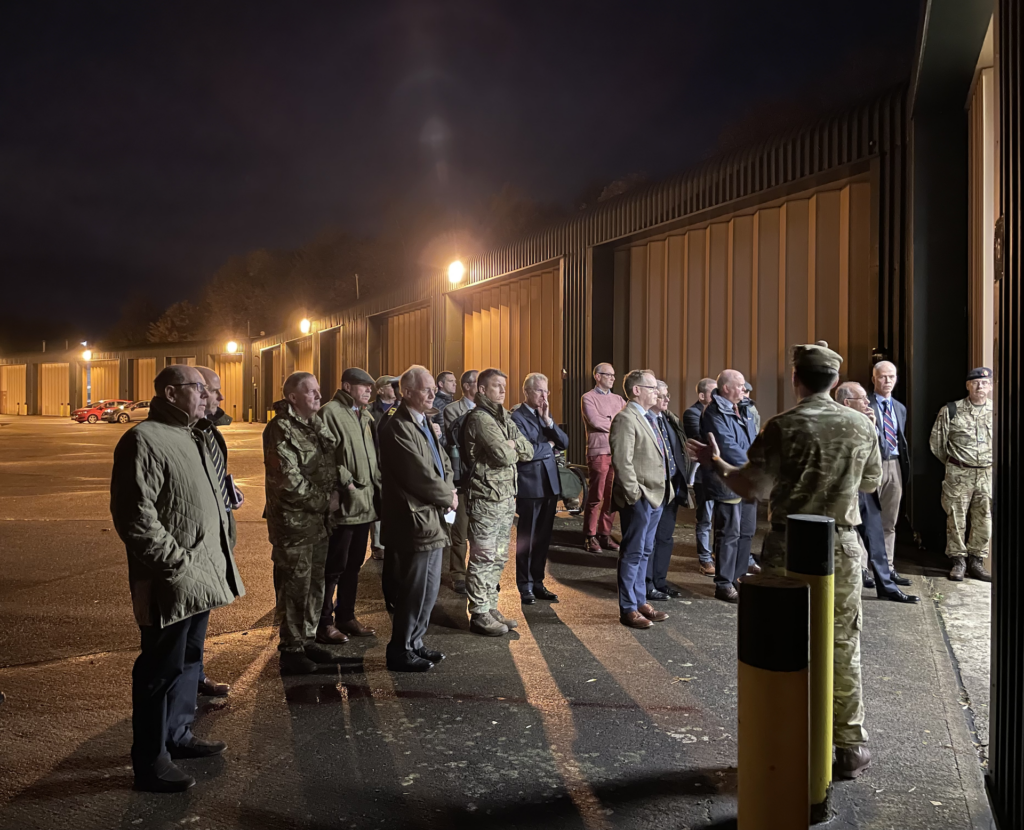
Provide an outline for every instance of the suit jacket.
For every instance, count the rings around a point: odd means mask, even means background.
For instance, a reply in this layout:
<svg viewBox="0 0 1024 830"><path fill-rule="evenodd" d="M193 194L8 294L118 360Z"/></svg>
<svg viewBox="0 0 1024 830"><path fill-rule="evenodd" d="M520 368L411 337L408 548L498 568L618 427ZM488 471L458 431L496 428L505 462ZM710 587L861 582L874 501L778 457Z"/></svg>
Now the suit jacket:
<svg viewBox="0 0 1024 830"><path fill-rule="evenodd" d="M532 460L518 462L518 485L517 498L530 499L546 498L559 495L561 491L558 469L555 458L555 451L548 442L554 442L556 450L565 450L568 445L568 437L556 424L547 428L527 406L521 405L512 412L512 419L516 424L524 438L532 444L534 453Z"/></svg>
<svg viewBox="0 0 1024 830"><path fill-rule="evenodd" d="M452 472L446 453L438 447L444 475L438 471L428 439L403 401L380 435L382 491L381 542L386 548L405 551L429 551L449 545L448 525L442 518L451 503L454 489ZM428 430L431 421L426 418Z"/></svg>
<svg viewBox="0 0 1024 830"><path fill-rule="evenodd" d="M910 458L906 435L907 410L904 404L894 398L891 398L896 421L897 443L898 457L902 480L906 483L909 478ZM888 442L884 440L882 415L880 397L874 391L868 395L870 405L874 411L876 420L875 424L879 439L879 444L883 461L891 460L892 456L888 447Z"/></svg>
<svg viewBox="0 0 1024 830"><path fill-rule="evenodd" d="M752 415L740 407L738 418L730 402L715 393L710 404L706 407L701 417L700 429L703 440L706 444L708 432L714 434L718 445L721 458L730 465L741 467L747 463L747 452L757 434ZM702 481L708 500L727 501L739 498L724 482L713 468L704 468Z"/></svg>
<svg viewBox="0 0 1024 830"><path fill-rule="evenodd" d="M672 499L673 493L671 483L666 481L667 473L665 463L650 424L635 406L629 404L612 419L609 438L614 475L612 505L617 509L635 504L642 496L655 508L660 507L666 500L666 487L668 488L667 499Z"/></svg>
<svg viewBox="0 0 1024 830"><path fill-rule="evenodd" d="M667 431L670 449L676 466L676 476L671 480L677 498L686 496L691 462L685 450L686 435L680 419L670 409L661 415L669 427Z"/></svg>
<svg viewBox="0 0 1024 830"><path fill-rule="evenodd" d="M699 400L684 411L682 418L682 424L686 439L702 440L702 436L700 430L700 420L704 408ZM702 474L699 465L694 476L694 484L698 484L702 482Z"/></svg>

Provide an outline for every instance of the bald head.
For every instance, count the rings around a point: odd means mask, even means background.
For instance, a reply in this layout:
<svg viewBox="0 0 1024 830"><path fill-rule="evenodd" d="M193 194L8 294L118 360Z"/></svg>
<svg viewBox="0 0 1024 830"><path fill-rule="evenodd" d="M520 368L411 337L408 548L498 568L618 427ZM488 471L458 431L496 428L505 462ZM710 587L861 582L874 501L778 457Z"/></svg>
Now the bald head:
<svg viewBox="0 0 1024 830"><path fill-rule="evenodd" d="M595 387L604 391L610 391L614 386L616 378L614 367L608 363L599 363L594 369L594 373Z"/></svg>
<svg viewBox="0 0 1024 830"><path fill-rule="evenodd" d="M196 368L203 377L206 387L208 396L205 415L206 419L212 419L220 408L220 405L224 400L221 387L221 380L218 374L213 370L204 366L197 366Z"/></svg>
<svg viewBox="0 0 1024 830"><path fill-rule="evenodd" d="M163 369L157 376L154 382L156 396L163 399L186 414L191 425L205 416L207 402L207 393L203 376L196 368L179 364L174 364Z"/></svg>
<svg viewBox="0 0 1024 830"><path fill-rule="evenodd" d="M726 369L721 372L717 379L717 386L719 395L736 405L744 396L744 389L745 379L742 373L736 370Z"/></svg>
<svg viewBox="0 0 1024 830"><path fill-rule="evenodd" d="M879 361L873 368L872 375L872 380L875 393L883 397L889 398L897 382L897 371L895 366L891 361Z"/></svg>

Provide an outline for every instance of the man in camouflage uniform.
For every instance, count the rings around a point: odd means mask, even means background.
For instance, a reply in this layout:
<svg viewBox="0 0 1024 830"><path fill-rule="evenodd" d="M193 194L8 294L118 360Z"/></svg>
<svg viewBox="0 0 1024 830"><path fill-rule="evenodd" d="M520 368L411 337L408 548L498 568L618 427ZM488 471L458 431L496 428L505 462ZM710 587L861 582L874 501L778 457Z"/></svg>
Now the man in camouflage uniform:
<svg viewBox="0 0 1024 830"><path fill-rule="evenodd" d="M947 514L947 554L954 562L948 579L962 581L966 573L979 581L991 582L991 577L984 566L991 533L991 522L993 405L988 396L992 385L992 369L981 367L970 371L967 376L968 397L942 407L937 417L930 438L930 450L947 467L942 487L942 505ZM970 534L967 538L968 519L970 523Z"/></svg>
<svg viewBox="0 0 1024 830"><path fill-rule="evenodd" d="M329 650L314 643L324 599L324 578L328 547L329 515L339 509L338 474L334 459L336 440L324 422L315 416L322 400L315 376L305 372L295 372L284 383L285 399L274 404L275 417L264 430L263 441L265 459L266 515L274 565L274 581L277 601L276 620L280 625L280 667L283 674L310 673L316 669L316 662L332 662L336 659Z"/></svg>
<svg viewBox="0 0 1024 830"><path fill-rule="evenodd" d="M533 460L533 445L523 437L503 404L505 399L507 376L498 369L491 368L479 373L475 405L464 423L464 450L470 472L467 496L468 531L470 550L467 578L471 631L488 636L501 636L517 626L516 621L505 618L497 608L498 588L503 570L509 556L510 534L515 514L515 498L517 491L517 462Z"/></svg>
<svg viewBox="0 0 1024 830"><path fill-rule="evenodd" d="M709 446L690 440L687 448L703 463L713 464L730 488L744 498L768 499L771 530L765 539L760 565L768 573L786 574L785 520L791 514L824 515L835 519L834 714L835 770L838 777L856 778L870 762L864 719L860 657L861 601L861 551L855 527L861 523L857 493L875 491L882 477L882 467L877 435L867 417L830 399L829 391L837 384L842 357L820 340L817 344L793 347L793 383L799 402L795 407L769 420L748 451L748 463L741 468L732 467L718 458L717 446L710 434Z"/></svg>

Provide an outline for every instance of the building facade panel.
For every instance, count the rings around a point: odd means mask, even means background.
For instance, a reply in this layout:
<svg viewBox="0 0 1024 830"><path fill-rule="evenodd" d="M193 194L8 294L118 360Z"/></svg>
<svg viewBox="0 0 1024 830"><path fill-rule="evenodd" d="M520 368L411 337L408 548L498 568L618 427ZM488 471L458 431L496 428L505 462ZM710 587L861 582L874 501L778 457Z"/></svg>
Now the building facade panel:
<svg viewBox="0 0 1024 830"><path fill-rule="evenodd" d="M0 414L9 415L29 415L29 409L27 393L27 364L22 364L0 366Z"/></svg>
<svg viewBox="0 0 1024 830"><path fill-rule="evenodd" d="M40 414L44 416L70 417L71 408L69 374L69 363L45 363L40 366Z"/></svg>
<svg viewBox="0 0 1024 830"><path fill-rule="evenodd" d="M117 359L94 359L89 362L88 367L83 363L81 369L82 378L80 387L84 396L81 403L84 407L88 401L94 403L101 400L116 399L121 397L121 386L120 382L121 360Z"/></svg>

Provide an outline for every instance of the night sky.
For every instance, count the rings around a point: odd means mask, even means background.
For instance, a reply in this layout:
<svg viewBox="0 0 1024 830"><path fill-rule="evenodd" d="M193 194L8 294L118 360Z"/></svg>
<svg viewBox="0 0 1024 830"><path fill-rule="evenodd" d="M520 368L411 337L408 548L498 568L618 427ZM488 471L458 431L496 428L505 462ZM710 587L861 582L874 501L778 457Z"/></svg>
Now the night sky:
<svg viewBox="0 0 1024 830"><path fill-rule="evenodd" d="M141 291L161 306L195 295L227 257L260 248L294 249L331 226L371 233L397 199L432 201L466 211L509 182L535 199L570 206L587 186L639 172L658 178L787 127L848 106L909 77L918 22L919 0L697 3L432 2L7 3L0 18L0 334L44 336L66 320L94 337L117 318L126 294Z"/></svg>

